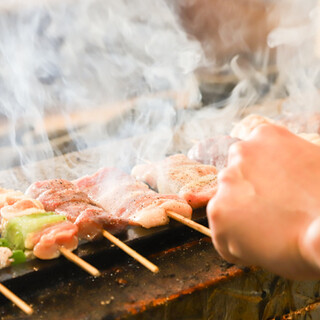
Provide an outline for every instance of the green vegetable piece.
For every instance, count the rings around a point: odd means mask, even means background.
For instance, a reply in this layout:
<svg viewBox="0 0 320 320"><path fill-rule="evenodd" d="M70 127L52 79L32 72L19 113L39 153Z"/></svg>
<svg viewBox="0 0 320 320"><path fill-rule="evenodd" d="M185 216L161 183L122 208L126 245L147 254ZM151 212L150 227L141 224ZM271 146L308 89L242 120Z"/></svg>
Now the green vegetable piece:
<svg viewBox="0 0 320 320"><path fill-rule="evenodd" d="M64 221L66 220L66 217L50 212L46 213L42 213L27 215L19 217L13 218L8 222L5 229L3 233L4 238L8 241L10 248L15 249L25 249L25 241L28 235L34 232L39 231L49 225Z"/></svg>
<svg viewBox="0 0 320 320"><path fill-rule="evenodd" d="M9 247L9 243L6 239L2 238L0 238L0 247Z"/></svg>
<svg viewBox="0 0 320 320"><path fill-rule="evenodd" d="M21 250L14 250L12 256L9 258L14 260L13 261L11 264L12 265L16 265L22 263L26 261L26 257L23 251Z"/></svg>

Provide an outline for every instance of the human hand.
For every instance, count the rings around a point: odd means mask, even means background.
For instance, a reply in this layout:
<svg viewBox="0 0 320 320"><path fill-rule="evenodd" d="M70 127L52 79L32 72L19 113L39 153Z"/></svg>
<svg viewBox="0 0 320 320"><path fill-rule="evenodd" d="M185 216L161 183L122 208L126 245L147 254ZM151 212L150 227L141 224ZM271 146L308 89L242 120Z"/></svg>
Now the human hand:
<svg viewBox="0 0 320 320"><path fill-rule="evenodd" d="M262 125L254 130L249 140L235 143L230 148L229 152L228 167L222 170L219 176L218 193L208 204L207 212L213 236L213 242L218 252L227 260L234 263L245 265L258 265L285 277L299 279L320 278L320 148L296 136L284 128L273 125Z"/></svg>

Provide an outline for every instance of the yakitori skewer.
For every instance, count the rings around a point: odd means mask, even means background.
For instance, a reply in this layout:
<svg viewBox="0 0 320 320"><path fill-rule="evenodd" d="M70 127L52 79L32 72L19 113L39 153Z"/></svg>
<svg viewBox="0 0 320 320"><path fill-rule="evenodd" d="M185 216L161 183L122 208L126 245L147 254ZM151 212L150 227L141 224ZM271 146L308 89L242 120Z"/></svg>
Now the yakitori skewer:
<svg viewBox="0 0 320 320"><path fill-rule="evenodd" d="M208 201L215 195L217 188L217 170L215 166L211 165L205 165L199 162L188 159L184 154L178 154L169 157L159 162L153 163L147 160L143 160L144 164L133 167L132 174L135 178L148 184L152 189L157 191L161 194L176 194L183 199L194 209L205 207ZM211 237L210 229L201 225L173 210L167 210L166 212L169 217L178 221L210 237Z"/></svg>
<svg viewBox="0 0 320 320"><path fill-rule="evenodd" d="M117 238L107 231L103 230L102 232L103 236L113 243L128 254L129 255L151 271L155 273L159 272L159 268L151 262L144 257L128 246L123 242Z"/></svg>
<svg viewBox="0 0 320 320"><path fill-rule="evenodd" d="M67 180L59 179L43 181L34 183L28 189L26 193L42 202L46 210L54 211L66 217L71 222L75 224L79 229L79 237L91 240L97 237L101 234L127 253L147 268L153 272L158 272L159 268L132 249L105 229L107 227L111 230L121 230L124 225L117 217L114 217L98 206L89 198L87 194L81 191L73 184Z"/></svg>
<svg viewBox="0 0 320 320"><path fill-rule="evenodd" d="M33 314L33 310L30 306L17 296L10 290L6 287L0 283L0 292L12 302L16 305L24 312L29 315Z"/></svg>
<svg viewBox="0 0 320 320"><path fill-rule="evenodd" d="M22 255L24 250L32 250L34 255L38 258L43 259L52 259L59 256L59 252L72 262L94 276L99 276L101 272L70 251L77 247L78 243L77 233L79 229L71 223L67 221L65 217L57 215L51 212L46 212L43 206L40 202L25 195L20 191L8 190L0 188L0 192L1 224L3 240L7 247L20 250ZM9 265L11 260L8 260Z"/></svg>
<svg viewBox="0 0 320 320"><path fill-rule="evenodd" d="M100 271L96 268L84 260L79 257L69 250L63 247L60 247L59 250L62 255L66 258L73 263L77 265L85 271L94 276L95 277L97 277L101 275Z"/></svg>
<svg viewBox="0 0 320 320"><path fill-rule="evenodd" d="M211 237L211 233L210 229L194 221L174 212L167 210L166 212L169 217L181 223L209 237Z"/></svg>

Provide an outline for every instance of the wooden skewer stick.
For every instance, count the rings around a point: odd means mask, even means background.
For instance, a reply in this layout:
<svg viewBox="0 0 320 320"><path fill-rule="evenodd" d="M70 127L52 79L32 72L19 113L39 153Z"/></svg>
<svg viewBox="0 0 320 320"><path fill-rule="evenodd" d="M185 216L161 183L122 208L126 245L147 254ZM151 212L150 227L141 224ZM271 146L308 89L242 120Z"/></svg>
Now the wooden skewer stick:
<svg viewBox="0 0 320 320"><path fill-rule="evenodd" d="M210 229L183 216L172 211L167 210L166 212L169 217L182 223L188 226L189 227L194 229L200 232L209 237L211 237L211 233Z"/></svg>
<svg viewBox="0 0 320 320"><path fill-rule="evenodd" d="M33 314L33 310L30 306L17 296L11 291L3 285L1 283L0 285L0 292L11 301L16 305L24 312L29 315Z"/></svg>
<svg viewBox="0 0 320 320"><path fill-rule="evenodd" d="M73 253L69 250L63 247L60 247L59 249L62 255L63 255L70 261L76 264L84 270L86 271L90 274L96 277L100 276L101 275L100 271L82 259Z"/></svg>
<svg viewBox="0 0 320 320"><path fill-rule="evenodd" d="M112 235L112 234L105 230L102 231L103 236L113 243L143 265L151 271L155 273L159 272L159 268L151 262L142 256L123 242L117 238Z"/></svg>

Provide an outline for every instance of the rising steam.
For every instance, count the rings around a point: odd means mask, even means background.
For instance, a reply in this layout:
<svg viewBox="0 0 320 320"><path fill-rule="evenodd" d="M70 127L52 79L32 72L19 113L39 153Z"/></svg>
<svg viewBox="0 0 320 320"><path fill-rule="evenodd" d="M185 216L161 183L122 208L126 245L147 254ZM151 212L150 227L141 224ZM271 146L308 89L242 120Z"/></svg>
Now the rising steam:
<svg viewBox="0 0 320 320"><path fill-rule="evenodd" d="M170 140L172 136L168 132L174 121L176 100L165 96L164 100L156 98L150 102L132 102L133 106L137 105L137 122L117 120L117 125L107 127L108 120L97 117L94 122L85 123L85 119L79 119L79 115L84 114L83 118L89 117L98 110L123 108L117 102L148 95L169 92L179 92L191 88L194 92L184 103L184 107L196 102L199 96L195 87L192 73L200 61L202 52L198 43L190 40L179 24L174 12L164 1L124 1L83 0L81 1L38 1L32 5L12 6L0 13L0 114L5 131L10 135L4 134L1 140L1 147L7 154L2 153L0 169L5 169L14 165L25 166L37 160L50 158L59 155L61 149L49 143L49 139L60 137L59 128L72 139L73 149L85 149L105 142L106 146L97 162L102 164L107 158L109 163L116 160L109 154L114 154L116 150L110 150L107 144L119 138L123 139L137 135L147 134L151 130L159 131L161 140ZM130 142L125 149L128 158L132 157L131 152L133 146ZM50 115L55 115L51 124L46 120ZM120 158L126 157L118 150ZM101 117L107 116L105 110Z"/></svg>
<svg viewBox="0 0 320 320"><path fill-rule="evenodd" d="M318 112L319 90L319 11L316 1L264 1L252 0L231 2L233 6L227 7L224 1L172 1L115 0L45 1L35 0L28 3L16 1L0 3L0 170L16 166L23 166L25 178L29 183L39 178L78 176L106 165L114 165L127 170L140 159L156 160L170 153L184 152L196 141L211 136L230 132L232 123L251 110L275 116L281 113ZM199 77L202 91L206 93L203 70L208 70L215 81L209 82L209 91L215 93L207 105L198 110L201 96L195 74ZM248 13L248 20L265 18L266 24L257 28L258 45L253 44L254 27L245 22L246 16L237 15L239 5ZM75 150L81 151L75 157L56 158L59 154ZM36 160L47 159L42 166L49 167L40 174ZM5 183L22 184L14 173ZM280 108L272 108L274 99L285 99ZM211 19L214 23L211 29L205 25ZM198 34L207 27L206 37ZM201 10L197 10L197 4L205 4ZM263 107L251 107L258 104Z"/></svg>

